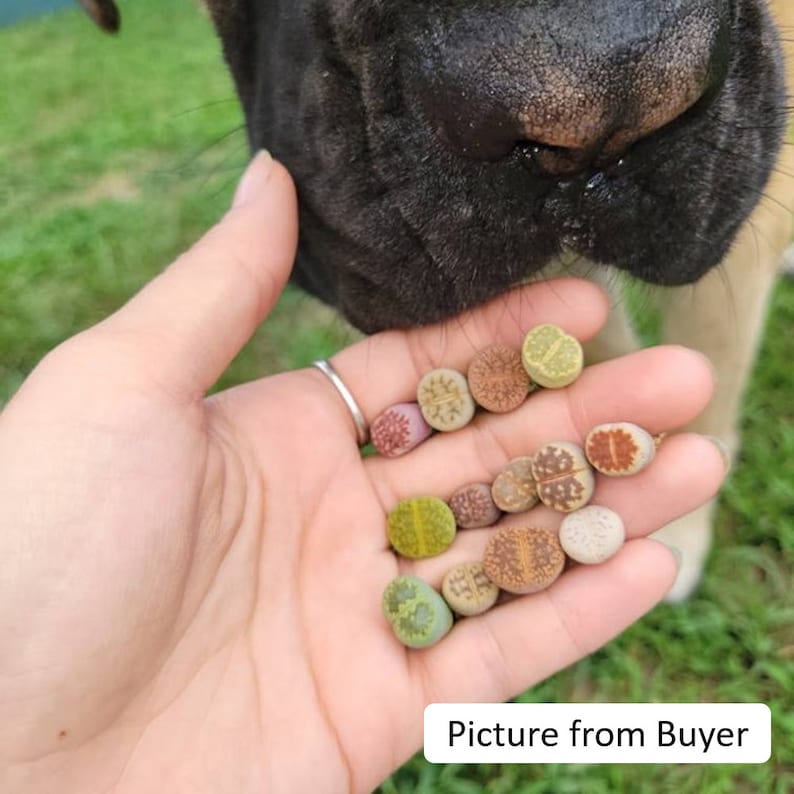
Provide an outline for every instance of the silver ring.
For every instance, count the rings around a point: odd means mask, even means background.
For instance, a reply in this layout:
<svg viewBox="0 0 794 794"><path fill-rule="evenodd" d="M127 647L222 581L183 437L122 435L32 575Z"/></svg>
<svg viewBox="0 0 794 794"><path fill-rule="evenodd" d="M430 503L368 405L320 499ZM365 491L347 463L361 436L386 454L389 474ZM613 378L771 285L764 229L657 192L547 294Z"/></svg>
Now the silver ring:
<svg viewBox="0 0 794 794"><path fill-rule="evenodd" d="M365 419L355 399L350 391L346 386L332 365L329 360L320 360L314 361L312 365L325 374L336 389L350 412L356 428L358 445L362 446L367 443L369 436L367 424Z"/></svg>

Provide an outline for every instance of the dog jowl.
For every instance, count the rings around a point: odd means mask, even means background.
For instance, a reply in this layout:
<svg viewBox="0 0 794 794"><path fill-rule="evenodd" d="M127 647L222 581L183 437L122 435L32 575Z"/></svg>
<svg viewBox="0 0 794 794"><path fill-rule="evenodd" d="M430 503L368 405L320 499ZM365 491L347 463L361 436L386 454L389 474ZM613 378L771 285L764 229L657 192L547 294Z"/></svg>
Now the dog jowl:
<svg viewBox="0 0 794 794"><path fill-rule="evenodd" d="M776 32L762 0L606 0L598 4L581 0L422 0L293 0L290 4L263 0L209 3L244 107L252 148L267 147L290 168L300 188L302 235L296 281L340 309L363 331L434 321L478 303L539 272L564 251L622 269L646 281L667 286L693 282L721 261L768 179L785 128L783 68Z"/></svg>

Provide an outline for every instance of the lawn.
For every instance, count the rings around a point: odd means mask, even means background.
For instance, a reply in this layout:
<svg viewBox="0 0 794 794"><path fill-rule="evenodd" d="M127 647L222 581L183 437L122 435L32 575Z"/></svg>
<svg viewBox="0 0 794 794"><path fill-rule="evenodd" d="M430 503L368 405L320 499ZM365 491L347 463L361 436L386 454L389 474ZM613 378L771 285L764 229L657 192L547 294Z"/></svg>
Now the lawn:
<svg viewBox="0 0 794 794"><path fill-rule="evenodd" d="M45 351L113 310L206 228L226 206L247 154L240 113L208 21L193 3L139 0L125 4L125 31L118 40L99 35L80 12L69 10L0 31L4 95L0 136L0 404L9 397ZM609 646L522 696L527 701L767 702L774 710L773 759L764 766L430 766L418 755L381 786L383 794L408 793L572 794L684 792L721 794L794 791L794 404L794 283L779 284L760 359L743 415L744 448L720 503L716 545L701 592L684 606L661 606ZM220 387L257 377L266 372L301 366L350 342L353 333L334 315L297 291L288 290L276 311L220 381Z"/></svg>

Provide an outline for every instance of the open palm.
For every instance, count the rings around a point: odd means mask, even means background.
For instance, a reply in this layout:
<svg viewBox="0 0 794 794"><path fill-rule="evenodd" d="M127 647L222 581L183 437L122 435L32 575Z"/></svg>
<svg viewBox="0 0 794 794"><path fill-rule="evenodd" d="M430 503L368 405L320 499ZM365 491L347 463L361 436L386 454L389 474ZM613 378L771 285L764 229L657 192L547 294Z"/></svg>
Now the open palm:
<svg viewBox="0 0 794 794"><path fill-rule="evenodd" d="M423 706L432 701L504 700L605 643L664 596L676 572L672 554L643 536L714 495L724 472L719 450L701 437L680 434L665 441L651 467L631 480L599 482L594 500L621 512L633 541L602 567L570 569L550 590L504 603L484 616L463 620L435 648L412 652L399 645L379 611L382 588L398 573L413 572L436 585L452 563L481 556L488 530L463 531L444 556L424 561L401 560L387 547L384 516L400 497L448 494L466 482L490 480L506 461L553 439L580 440L592 424L632 420L655 432L683 426L701 410L712 392L709 368L698 354L676 348L654 349L589 369L569 390L537 393L512 415L480 417L465 430L433 438L402 459L360 458L348 409L318 370L285 373L205 398L205 392L271 308L289 271L296 235L294 198L286 172L261 156L251 168L232 212L210 234L110 319L64 344L45 359L0 416L0 727L0 790L12 792L368 792L421 745ZM556 321L581 339L594 335L606 317L605 297L589 283L564 281L523 288L442 327L380 334L337 354L333 363L370 420L388 404L411 399L420 375L435 365L464 368L476 349L495 340L517 345L529 326ZM556 527L559 518L542 508L512 520Z"/></svg>

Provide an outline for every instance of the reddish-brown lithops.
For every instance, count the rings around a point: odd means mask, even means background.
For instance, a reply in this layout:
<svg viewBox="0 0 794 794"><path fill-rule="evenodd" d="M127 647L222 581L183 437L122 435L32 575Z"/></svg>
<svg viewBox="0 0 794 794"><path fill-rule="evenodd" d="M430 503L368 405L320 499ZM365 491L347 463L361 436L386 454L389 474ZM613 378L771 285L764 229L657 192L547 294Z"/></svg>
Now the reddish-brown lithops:
<svg viewBox="0 0 794 794"><path fill-rule="evenodd" d="M445 574L442 584L441 592L445 600L454 612L463 616L472 616L482 614L494 605L499 595L499 588L489 579L484 570L482 563L478 562L466 562L456 566Z"/></svg>
<svg viewBox="0 0 794 794"><path fill-rule="evenodd" d="M560 441L548 443L539 449L533 457L532 473L537 485L538 496L545 505L560 512L570 512L586 505L593 495L595 480L593 473L582 449L577 445L570 442Z"/></svg>
<svg viewBox="0 0 794 794"><path fill-rule="evenodd" d="M370 438L378 453L387 457L395 457L405 454L423 441L431 434L432 430L423 417L418 404L414 403L401 403L389 407L375 418L370 427Z"/></svg>
<svg viewBox="0 0 794 794"><path fill-rule="evenodd" d="M448 500L448 504L454 515L457 526L463 529L469 529L485 527L493 525L501 515L501 510L495 505L491 493L491 486L485 483L471 483L456 490Z"/></svg>
<svg viewBox="0 0 794 794"><path fill-rule="evenodd" d="M462 428L473 418L476 406L469 390L466 378L463 374L453 369L439 368L429 372L420 380L417 390L417 399L424 418L430 426L437 430L446 432Z"/></svg>
<svg viewBox="0 0 794 794"><path fill-rule="evenodd" d="M618 422L598 425L591 430L585 441L585 450L588 460L599 472L611 476L626 476L635 474L647 466L655 456L656 444L652 435L642 428L630 422Z"/></svg>
<svg viewBox="0 0 794 794"><path fill-rule="evenodd" d="M491 492L494 502L501 510L511 513L523 512L533 507L538 501L536 483L532 474L533 457L529 456L523 456L512 460L498 473L491 487Z"/></svg>
<svg viewBox="0 0 794 794"><path fill-rule="evenodd" d="M504 527L496 530L488 541L483 558L483 567L487 577L499 587L508 592L519 594L533 593L544 589L551 585L562 573L565 562L565 556L556 533L549 529L538 527Z"/></svg>
<svg viewBox="0 0 794 794"><path fill-rule="evenodd" d="M481 350L475 355L470 363L467 376L470 390L475 401L482 407L491 412L502 413L511 411L519 407L525 400L529 391L531 381L523 365L520 351L501 344L493 344Z"/></svg>
<svg viewBox="0 0 794 794"><path fill-rule="evenodd" d="M597 505L589 505L565 516L560 526L559 537L562 548L571 559L584 564L598 564L604 562L616 554L623 545L625 538L624 523L618 514L606 507Z"/></svg>

